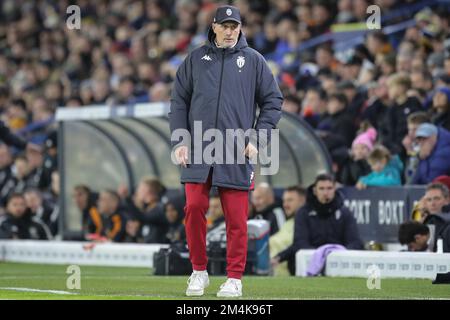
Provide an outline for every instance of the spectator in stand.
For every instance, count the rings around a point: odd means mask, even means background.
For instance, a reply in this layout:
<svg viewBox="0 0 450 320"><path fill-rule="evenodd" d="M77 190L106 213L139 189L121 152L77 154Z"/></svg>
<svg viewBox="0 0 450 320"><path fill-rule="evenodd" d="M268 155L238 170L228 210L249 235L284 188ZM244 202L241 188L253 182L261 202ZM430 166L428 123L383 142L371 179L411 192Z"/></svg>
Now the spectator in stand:
<svg viewBox="0 0 450 320"><path fill-rule="evenodd" d="M378 131L381 144L387 147L392 154L400 154L404 152L402 144L402 139L407 133L407 116L411 113L422 110L420 102L416 97L408 97L406 93L411 88L411 84L408 74L398 73L389 77L388 82L390 105L387 113Z"/></svg>
<svg viewBox="0 0 450 320"><path fill-rule="evenodd" d="M51 173L50 168L46 168L44 161L44 155L42 150L37 151L35 150L26 150L26 157L28 161L29 167L29 172L27 176L27 186L37 188L41 190L47 190L51 183Z"/></svg>
<svg viewBox="0 0 450 320"><path fill-rule="evenodd" d="M323 89L317 88L309 88L306 92L305 96L302 102L302 115L305 120L314 128L316 128L318 124L321 119L325 114L327 109L327 97L326 93Z"/></svg>
<svg viewBox="0 0 450 320"><path fill-rule="evenodd" d="M376 129L381 127L384 119L388 111L389 100L387 82L388 76L380 76L377 81L374 82L367 85L367 90L368 98L365 102L365 104L362 108L361 113L361 122L369 121L372 126Z"/></svg>
<svg viewBox="0 0 450 320"><path fill-rule="evenodd" d="M430 121L430 118L427 113L422 111L418 111L410 114L407 118L407 123L408 131L407 135L403 138L402 143L403 147L405 148L407 157L406 162L406 169L405 176L406 184L409 184L414 174L417 169L418 161L418 146L416 142L415 135L417 129L422 123L426 123Z"/></svg>
<svg viewBox="0 0 450 320"><path fill-rule="evenodd" d="M1 199L8 199L11 194L16 193L23 193L27 187L32 187L29 184L29 162L25 156L17 156L14 161L13 172L12 176L6 182L1 191Z"/></svg>
<svg viewBox="0 0 450 320"><path fill-rule="evenodd" d="M348 101L346 95L339 93L335 93L328 98L327 109L327 115L318 123L317 130L326 133L322 135L327 145L327 139L337 141L329 144L331 145L346 146L348 149L351 145L356 131L354 127L353 122L347 108Z"/></svg>
<svg viewBox="0 0 450 320"><path fill-rule="evenodd" d="M431 182L434 183L440 183L444 185L450 190L450 176L448 175L443 175L436 178ZM444 212L450 212L450 199L449 197L449 202L447 205L443 206L441 211Z"/></svg>
<svg viewBox="0 0 450 320"><path fill-rule="evenodd" d="M3 188L7 181L11 178L12 172L11 168L13 162L13 158L10 151L8 146L5 144L0 144L0 190Z"/></svg>
<svg viewBox="0 0 450 320"><path fill-rule="evenodd" d="M90 215L88 219L88 228L89 234L86 235L86 240L122 242L125 237L125 221L123 215L119 212L120 199L117 193L112 190L105 190L100 192L97 204L97 208L90 210Z"/></svg>
<svg viewBox="0 0 450 320"><path fill-rule="evenodd" d="M286 219L285 215L282 209L276 204L275 200L275 196L273 190L268 183L261 183L257 185L252 193L251 198L252 203L255 209L255 214L253 218L260 219L264 219L270 223L270 235L276 234L281 227L285 223Z"/></svg>
<svg viewBox="0 0 450 320"><path fill-rule="evenodd" d="M288 95L284 97L284 100L282 106L282 110L289 113L299 116L301 111L301 101L297 96L293 95Z"/></svg>
<svg viewBox="0 0 450 320"><path fill-rule="evenodd" d="M354 186L362 176L368 175L371 171L371 168L367 160L374 147L374 144L376 140L377 133L375 129L371 127L364 131L356 137L352 144L350 159L344 162L344 164L340 172L340 177L338 181L344 185L349 186Z"/></svg>
<svg viewBox="0 0 450 320"><path fill-rule="evenodd" d="M436 91L433 97L432 110L431 116L432 120L431 122L437 126L445 129L450 131L450 88L444 87L439 87Z"/></svg>
<svg viewBox="0 0 450 320"><path fill-rule="evenodd" d="M44 240L48 240L52 238L51 234L46 225L37 217L33 217L31 213L27 209L25 198L22 194L14 193L10 195L10 196L7 202L6 210L6 214L0 217L0 239L23 239Z"/></svg>
<svg viewBox="0 0 450 320"><path fill-rule="evenodd" d="M397 186L401 185L401 177L403 170L403 165L398 155L392 156L391 155L388 149L383 146L379 145L373 149L368 158L368 162L371 168L372 172L369 174L360 178L356 186L359 189L364 189L368 186Z"/></svg>
<svg viewBox="0 0 450 320"><path fill-rule="evenodd" d="M169 225L165 215L164 205L161 201L161 195L165 193L165 188L158 179L145 177L139 183L135 193L131 197L127 195L128 191L122 188L119 193L124 203L124 209L127 215L128 219L140 221L141 226L141 235L146 243L166 243L166 235Z"/></svg>
<svg viewBox="0 0 450 320"><path fill-rule="evenodd" d="M44 201L42 193L37 189L30 188L25 191L24 196L28 209L33 216L44 222L53 236L57 235L58 227L58 211L55 211L51 204Z"/></svg>
<svg viewBox="0 0 450 320"><path fill-rule="evenodd" d="M450 212L450 200L449 191L448 187L444 184L439 182L434 182L427 185L426 189L425 194L420 200L418 204L415 207L412 213L412 220L422 222L431 214L448 213Z"/></svg>
<svg viewBox="0 0 450 320"><path fill-rule="evenodd" d="M98 198L98 194L94 193L88 186L80 184L75 186L73 190L72 198L80 212L82 216L82 229L84 233L89 233L89 229L88 225L89 221L93 219L89 216L93 216L97 214L97 213L93 211L97 211L96 206Z"/></svg>
<svg viewBox="0 0 450 320"><path fill-rule="evenodd" d="M209 208L206 216L207 220L207 231L210 231L222 225L223 227L225 224L225 219L224 214L219 195L218 193L214 193L210 198L209 203Z"/></svg>
<svg viewBox="0 0 450 320"><path fill-rule="evenodd" d="M299 186L293 186L285 189L283 193L283 209L287 218L286 222L280 229L280 230L269 238L269 249L272 258L277 254L291 246L293 242L294 227L295 217L300 208L306 203L306 190ZM289 260L278 265L276 259L271 262L277 265L274 269L274 275L295 275L295 263L294 259L289 259Z"/></svg>
<svg viewBox="0 0 450 320"><path fill-rule="evenodd" d="M327 114L320 122L317 127L317 133L323 140L330 154L336 168L335 171L339 171L344 164L348 156L348 151L354 138L356 130L355 129L352 118L347 110L347 99L345 95L341 93L334 93L329 97L327 105Z"/></svg>
<svg viewBox="0 0 450 320"><path fill-rule="evenodd" d="M412 184L427 184L440 175L448 175L450 172L450 161L448 161L448 156L450 153L450 132L442 128L439 128L430 123L424 123L419 126L416 131L416 137L419 148L419 159L420 159L417 170L412 180Z"/></svg>
<svg viewBox="0 0 450 320"><path fill-rule="evenodd" d="M183 222L184 218L184 214L183 205L180 201L171 200L165 204L165 212L166 218L169 224L168 230L166 234L167 242L173 244L177 243L182 244L186 244L186 238L185 227Z"/></svg>

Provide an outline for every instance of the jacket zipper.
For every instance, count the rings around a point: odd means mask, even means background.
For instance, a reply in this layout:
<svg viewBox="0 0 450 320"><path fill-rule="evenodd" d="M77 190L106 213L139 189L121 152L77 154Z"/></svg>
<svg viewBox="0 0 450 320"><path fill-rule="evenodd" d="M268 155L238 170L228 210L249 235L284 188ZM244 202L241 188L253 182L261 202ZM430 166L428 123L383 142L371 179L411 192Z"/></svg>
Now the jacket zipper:
<svg viewBox="0 0 450 320"><path fill-rule="evenodd" d="M215 129L217 129L218 116L219 112L220 101L222 82L223 75L224 61L225 49L222 49L222 59L221 70L219 88L218 99L217 104L217 108L215 122Z"/></svg>
<svg viewBox="0 0 450 320"><path fill-rule="evenodd" d="M216 112L215 124L214 128L217 129L218 118L219 112L220 101L222 84L223 74L224 63L225 49L222 49L222 60L220 77L219 88L218 98ZM213 163L212 166L213 168L215 163ZM215 150L214 151L215 153Z"/></svg>

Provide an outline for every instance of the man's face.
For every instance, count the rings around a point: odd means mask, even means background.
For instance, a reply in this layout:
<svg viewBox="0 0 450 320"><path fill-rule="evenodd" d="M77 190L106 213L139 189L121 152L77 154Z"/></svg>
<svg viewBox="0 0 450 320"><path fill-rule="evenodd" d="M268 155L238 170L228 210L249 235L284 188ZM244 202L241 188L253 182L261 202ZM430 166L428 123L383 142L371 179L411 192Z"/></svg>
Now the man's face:
<svg viewBox="0 0 450 320"><path fill-rule="evenodd" d="M147 203L157 202L158 200L158 196L156 192L154 192L150 186L144 182L140 182L136 191L136 199L141 202Z"/></svg>
<svg viewBox="0 0 450 320"><path fill-rule="evenodd" d="M385 158L382 159L373 161L370 161L369 163L372 171L376 172L380 172L384 169L387 164L387 159Z"/></svg>
<svg viewBox="0 0 450 320"><path fill-rule="evenodd" d="M231 47L236 43L241 29L241 25L239 23L235 22L228 21L221 24L213 23L212 27L214 32L216 36L216 41L219 46L225 48Z"/></svg>
<svg viewBox="0 0 450 320"><path fill-rule="evenodd" d="M270 193L270 191L263 187L256 187L253 193L252 194L251 200L253 205L258 212L262 211L265 209L274 202L274 200Z"/></svg>
<svg viewBox="0 0 450 320"><path fill-rule="evenodd" d="M285 212L287 217L290 217L294 215L297 211L299 209L304 205L306 200L304 196L302 196L296 192L294 191L285 191L283 194L283 208Z"/></svg>
<svg viewBox="0 0 450 320"><path fill-rule="evenodd" d="M335 184L331 181L326 180L322 181L318 181L315 186L313 190L314 194L317 198L320 203L325 204L329 203L330 202L334 199L335 195Z"/></svg>
<svg viewBox="0 0 450 320"><path fill-rule="evenodd" d="M359 143L352 146L352 151L355 162L356 161L363 159L367 159L367 156L368 158L370 152L368 147L366 145Z"/></svg>
<svg viewBox="0 0 450 320"><path fill-rule="evenodd" d="M424 159L428 158L431 154L436 144L437 140L437 136L433 134L433 136L427 138L423 138L421 137L416 139L416 140L420 147L419 155L420 159Z"/></svg>
<svg viewBox="0 0 450 320"><path fill-rule="evenodd" d="M330 99L327 104L327 111L330 115L334 115L335 114L342 110L345 107L336 99Z"/></svg>
<svg viewBox="0 0 450 320"><path fill-rule="evenodd" d="M28 209L29 207L34 214L41 206L42 204L42 198L35 192L28 192L26 193L25 194L25 198Z"/></svg>
<svg viewBox="0 0 450 320"><path fill-rule="evenodd" d="M431 189L426 192L425 197L425 204L426 208L430 214L434 214L441 213L442 211L442 207L447 205L449 203L449 199L444 197L444 196L441 190L437 189Z"/></svg>
<svg viewBox="0 0 450 320"><path fill-rule="evenodd" d="M410 76L412 88L417 89L424 88L425 90L425 82L423 77L421 73L417 72L413 72Z"/></svg>
<svg viewBox="0 0 450 320"><path fill-rule="evenodd" d="M428 247L428 243L429 235L425 235L417 234L419 235L415 235L415 241L408 243L408 251L425 251Z"/></svg>
<svg viewBox="0 0 450 320"><path fill-rule="evenodd" d="M75 190L73 194L73 199L76 204L76 205L80 210L84 210L87 207L88 203L88 193L83 190Z"/></svg>
<svg viewBox="0 0 450 320"><path fill-rule="evenodd" d="M177 221L178 217L178 213L174 206L172 204L168 204L166 207L166 209L165 213L166 217L169 222L170 223L174 223Z"/></svg>
<svg viewBox="0 0 450 320"><path fill-rule="evenodd" d="M420 124L414 123L409 123L407 124L408 132L408 136L412 139L414 139L416 131Z"/></svg>
<svg viewBox="0 0 450 320"><path fill-rule="evenodd" d="M114 213L117 209L118 203L116 199L112 195L107 192L101 192L99 196L98 203L98 209L101 214L104 214L109 215Z"/></svg>
<svg viewBox="0 0 450 320"><path fill-rule="evenodd" d="M0 168L3 168L11 164L12 158L8 148L5 144L1 144L3 145L0 145Z"/></svg>
<svg viewBox="0 0 450 320"><path fill-rule="evenodd" d="M389 99L394 100L395 100L403 95L406 91L404 87L400 85L396 84L392 84L388 87L388 91Z"/></svg>
<svg viewBox="0 0 450 320"><path fill-rule="evenodd" d="M443 108L445 108L447 105L448 104L447 97L444 93L440 92L437 92L433 97L433 107L438 109Z"/></svg>
<svg viewBox="0 0 450 320"><path fill-rule="evenodd" d="M304 108L302 109L309 108L315 113L323 114L326 110L326 103L324 103L321 99L319 95L316 91L308 90L302 103L303 107Z"/></svg>
<svg viewBox="0 0 450 320"><path fill-rule="evenodd" d="M26 210L26 204L25 199L24 199L20 197L14 197L8 202L7 206L7 210L10 214L16 218L20 218L21 217L25 214Z"/></svg>

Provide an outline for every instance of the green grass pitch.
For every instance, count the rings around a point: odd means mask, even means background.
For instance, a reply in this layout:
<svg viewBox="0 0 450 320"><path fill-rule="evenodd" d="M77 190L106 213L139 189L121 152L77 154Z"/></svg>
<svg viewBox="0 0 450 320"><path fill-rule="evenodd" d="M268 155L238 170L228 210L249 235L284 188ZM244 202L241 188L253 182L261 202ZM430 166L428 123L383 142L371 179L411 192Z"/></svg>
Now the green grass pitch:
<svg viewBox="0 0 450 320"><path fill-rule="evenodd" d="M198 298L189 298L184 295L186 287L187 276L152 276L150 268L96 267L81 266L81 290L67 290L66 281L69 276L66 272L68 265L45 265L10 263L0 262L0 299L86 299L90 300L155 299L185 300ZM450 299L450 285L432 285L431 280L381 279L381 289L368 290L365 278L334 278L324 277L310 278L288 277L268 277L246 276L243 280L243 299L394 299ZM210 278L210 285L201 299L216 299L215 295L220 285L226 277L215 276Z"/></svg>

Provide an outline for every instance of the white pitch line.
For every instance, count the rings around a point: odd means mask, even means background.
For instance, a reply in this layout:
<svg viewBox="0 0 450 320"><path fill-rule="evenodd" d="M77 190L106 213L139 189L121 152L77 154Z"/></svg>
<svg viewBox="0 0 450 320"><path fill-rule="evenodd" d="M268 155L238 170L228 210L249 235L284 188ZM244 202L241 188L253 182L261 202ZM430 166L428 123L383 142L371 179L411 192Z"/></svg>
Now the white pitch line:
<svg viewBox="0 0 450 320"><path fill-rule="evenodd" d="M53 290L45 290L29 288L25 288L9 287L0 287L0 290L8 290L25 292L29 292L48 293L64 295L76 295L79 293L67 292L69 291Z"/></svg>

